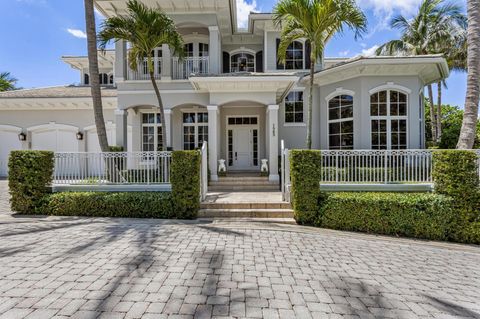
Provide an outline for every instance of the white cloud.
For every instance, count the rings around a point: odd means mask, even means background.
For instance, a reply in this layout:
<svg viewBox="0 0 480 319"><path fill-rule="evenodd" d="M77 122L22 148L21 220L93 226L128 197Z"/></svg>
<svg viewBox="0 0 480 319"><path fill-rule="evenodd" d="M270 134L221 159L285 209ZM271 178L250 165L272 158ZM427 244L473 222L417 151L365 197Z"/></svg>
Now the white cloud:
<svg viewBox="0 0 480 319"><path fill-rule="evenodd" d="M85 32L81 30L77 29L72 29L68 28L67 31L69 33L75 37L85 39L83 38L87 38L87 36Z"/></svg>
<svg viewBox="0 0 480 319"><path fill-rule="evenodd" d="M376 55L375 52L379 47L379 45L375 45L367 49L363 49L361 54L362 56L366 56L367 57Z"/></svg>
<svg viewBox="0 0 480 319"><path fill-rule="evenodd" d="M252 0L251 3L248 3L247 0L237 0L237 22L239 29L243 29L247 28L248 18L250 13L253 12L259 12L259 10L257 6L256 0Z"/></svg>
<svg viewBox="0 0 480 319"><path fill-rule="evenodd" d="M348 56L350 52L349 50L344 50L346 51L340 51L338 54L339 56L344 57Z"/></svg>

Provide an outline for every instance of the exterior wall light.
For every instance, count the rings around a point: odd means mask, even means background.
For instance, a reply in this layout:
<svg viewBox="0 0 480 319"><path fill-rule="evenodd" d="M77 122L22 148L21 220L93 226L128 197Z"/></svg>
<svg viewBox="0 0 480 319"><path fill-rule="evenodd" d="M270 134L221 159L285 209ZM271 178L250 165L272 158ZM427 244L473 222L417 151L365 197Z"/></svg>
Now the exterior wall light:
<svg viewBox="0 0 480 319"><path fill-rule="evenodd" d="M18 136L19 140L22 141L26 141L27 136L26 135L26 134L22 132L23 133L19 133Z"/></svg>
<svg viewBox="0 0 480 319"><path fill-rule="evenodd" d="M77 140L83 140L84 134L80 132L77 132L76 135Z"/></svg>

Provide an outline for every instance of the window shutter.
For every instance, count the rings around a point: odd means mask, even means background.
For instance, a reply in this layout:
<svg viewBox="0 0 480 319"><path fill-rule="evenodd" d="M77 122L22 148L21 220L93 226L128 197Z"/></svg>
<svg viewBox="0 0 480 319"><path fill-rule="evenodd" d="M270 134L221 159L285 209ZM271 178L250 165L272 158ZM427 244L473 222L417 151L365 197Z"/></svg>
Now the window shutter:
<svg viewBox="0 0 480 319"><path fill-rule="evenodd" d="M310 69L311 57L311 46L309 41L306 41L305 44L305 69Z"/></svg>
<svg viewBox="0 0 480 319"><path fill-rule="evenodd" d="M223 73L230 73L230 55L229 53L224 51L223 54Z"/></svg>
<svg viewBox="0 0 480 319"><path fill-rule="evenodd" d="M276 40L276 54L277 66L277 70L283 70L284 68L284 64L280 63L279 59L278 58L279 54L278 56L278 53L280 43L280 39L278 37Z"/></svg>
<svg viewBox="0 0 480 319"><path fill-rule="evenodd" d="M256 72L264 72L263 67L263 51L260 51L256 53Z"/></svg>

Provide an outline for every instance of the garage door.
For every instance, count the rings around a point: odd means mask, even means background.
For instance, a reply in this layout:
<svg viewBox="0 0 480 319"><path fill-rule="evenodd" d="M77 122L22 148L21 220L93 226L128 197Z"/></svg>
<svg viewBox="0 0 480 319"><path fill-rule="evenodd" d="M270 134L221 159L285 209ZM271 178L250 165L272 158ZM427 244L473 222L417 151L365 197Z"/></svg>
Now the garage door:
<svg viewBox="0 0 480 319"><path fill-rule="evenodd" d="M8 161L9 153L13 150L18 150L22 149L22 144L19 140L18 135L21 131L21 129L14 126L0 125L0 177L4 177L7 176L8 166Z"/></svg>

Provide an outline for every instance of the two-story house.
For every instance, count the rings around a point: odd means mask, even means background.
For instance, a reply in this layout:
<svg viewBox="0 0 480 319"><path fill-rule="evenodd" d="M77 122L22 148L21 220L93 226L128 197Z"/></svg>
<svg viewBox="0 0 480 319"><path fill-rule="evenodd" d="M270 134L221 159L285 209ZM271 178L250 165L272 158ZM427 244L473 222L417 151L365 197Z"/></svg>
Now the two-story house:
<svg viewBox="0 0 480 319"><path fill-rule="evenodd" d="M278 63L277 54L280 32L273 22L271 14L251 13L246 31L237 29L235 0L148 0L147 4L161 8L174 20L185 43L186 58L179 60L165 45L155 50L155 73L166 109L163 123L159 122L157 103L145 66L141 63L137 71L129 70L127 58L128 44L118 40L114 50L99 55L105 117L110 145L122 145L129 151L155 151L161 146L161 125L165 128L168 146L174 149L194 149L200 147L203 141L208 141L211 178L216 180L218 160L224 159L228 170L260 170L261 159L269 159L270 181L278 180L278 158L281 139L290 148L305 147L307 114L309 46L305 41L296 41L288 48L286 63ZM447 77L449 71L445 60L439 56L420 56L416 57L359 57L350 59L326 58L318 65L314 80L312 137L314 149L417 149L425 147L423 92L425 85ZM65 56L62 60L80 72L80 85L23 90L0 93L0 162L5 173L5 159L11 149L48 149L58 151L98 151L89 86L88 61L86 57ZM107 17L124 14L127 0L95 0L96 8Z"/></svg>

